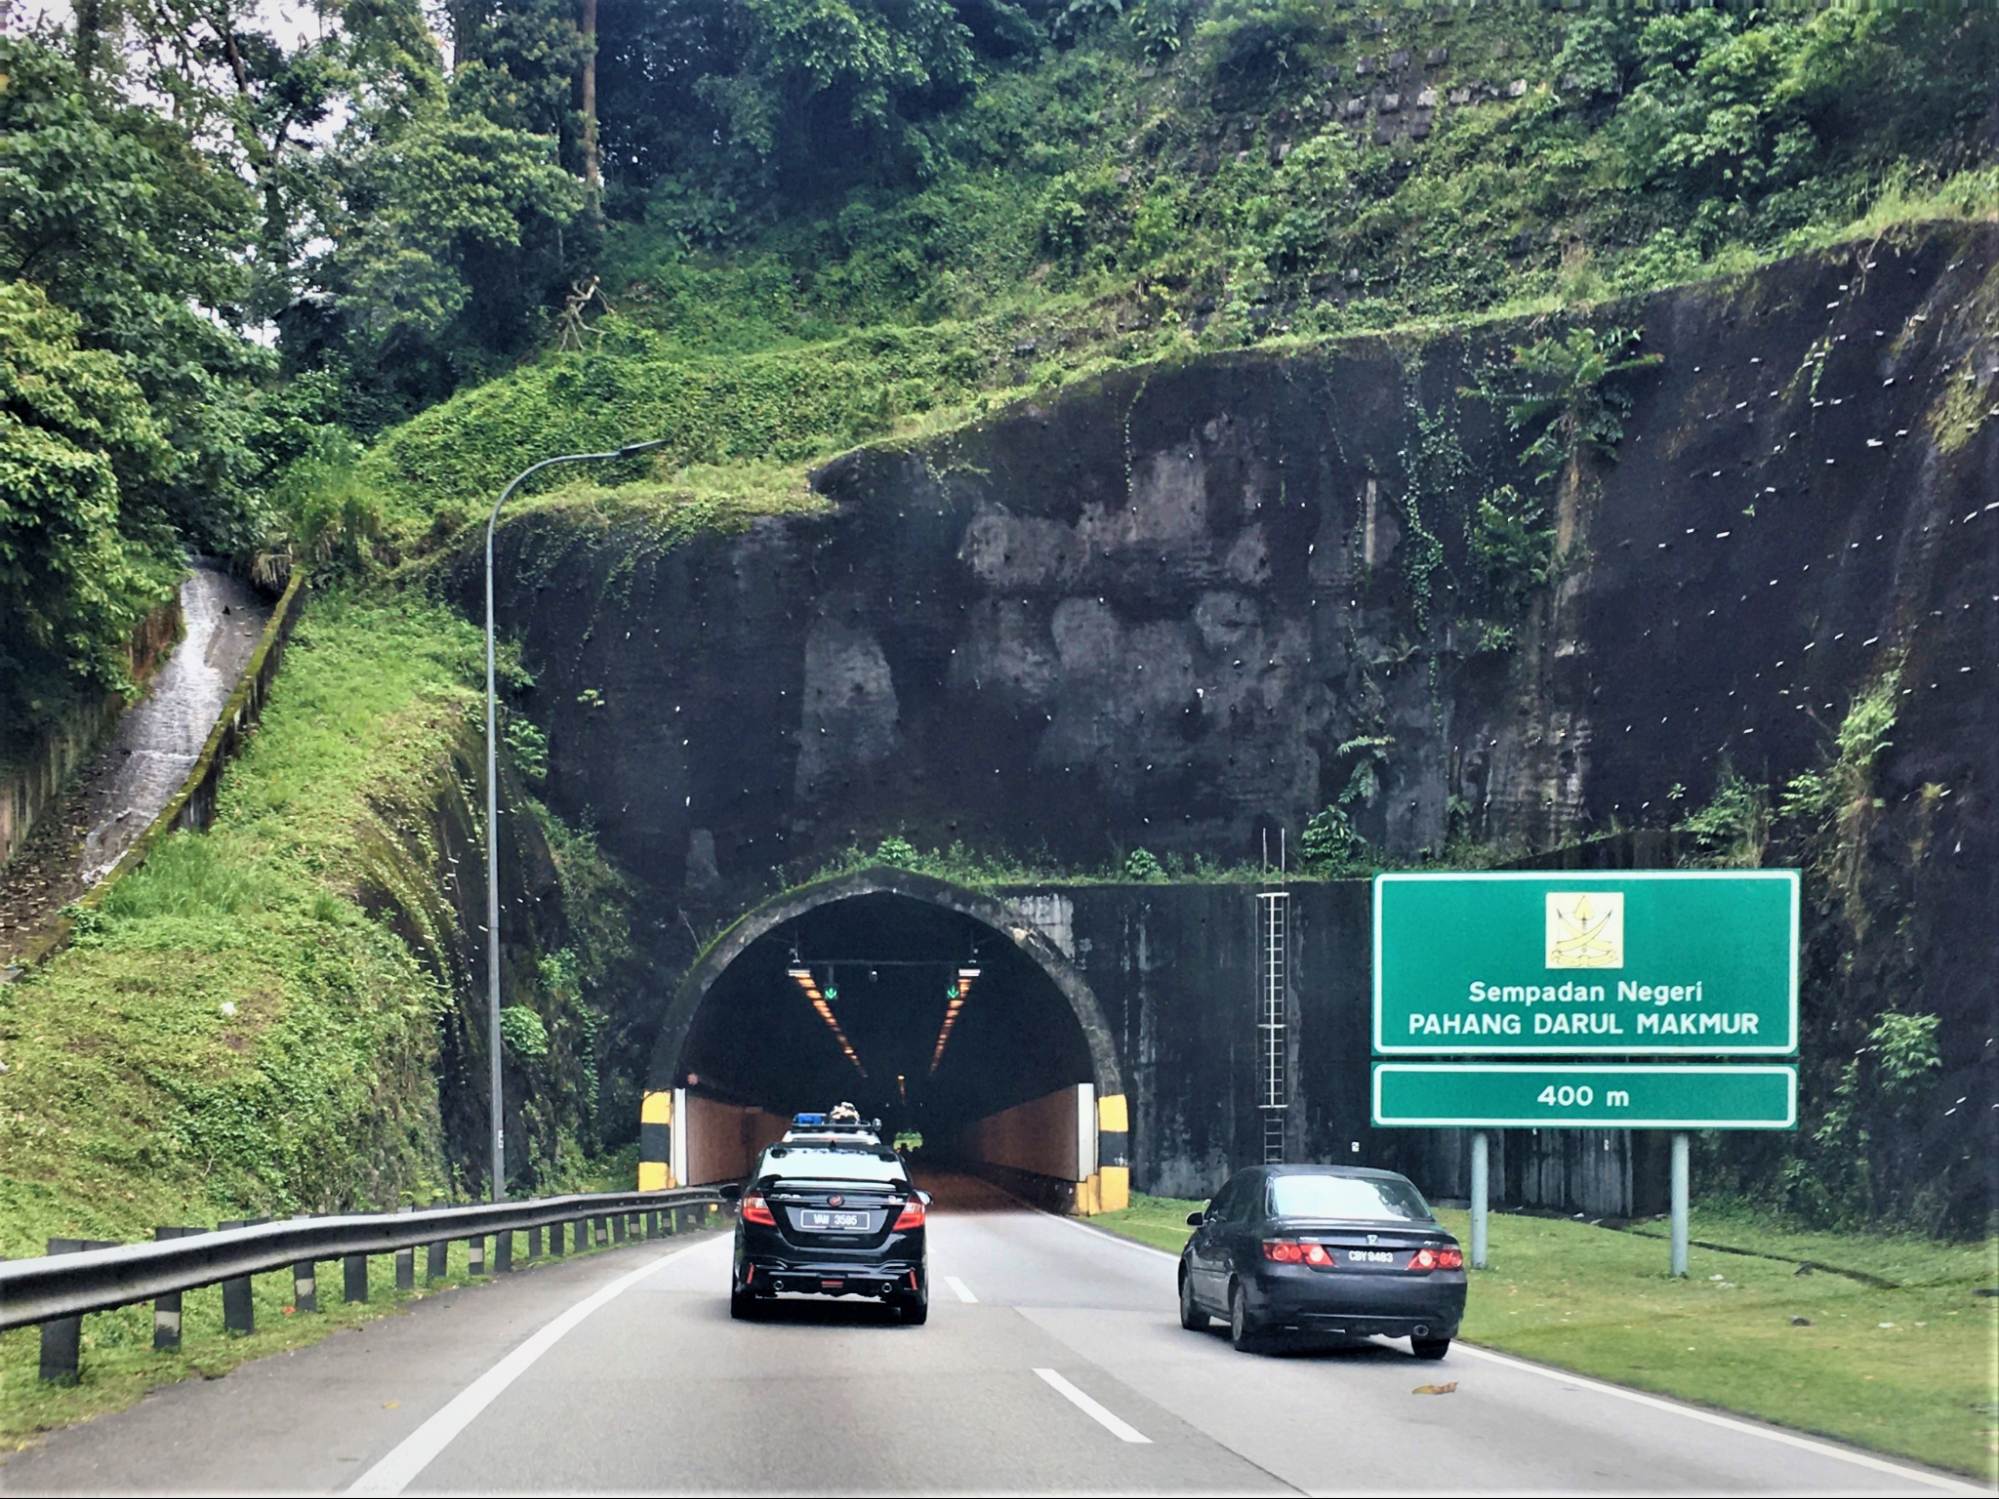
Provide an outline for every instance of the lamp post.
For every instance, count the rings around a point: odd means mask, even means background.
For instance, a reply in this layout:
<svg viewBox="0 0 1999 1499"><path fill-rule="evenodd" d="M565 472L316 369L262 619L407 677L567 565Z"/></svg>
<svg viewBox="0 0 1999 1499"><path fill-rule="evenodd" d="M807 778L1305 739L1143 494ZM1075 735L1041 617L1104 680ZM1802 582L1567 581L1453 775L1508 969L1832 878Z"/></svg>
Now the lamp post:
<svg viewBox="0 0 1999 1499"><path fill-rule="evenodd" d="M497 793L496 692L493 560L495 527L501 508L523 482L542 469L561 464L629 458L664 445L666 438L627 444L615 451L559 455L535 463L516 476L494 502L486 530L485 555L487 935L489 1005L491 1197L497 1203L505 1198L505 1161L502 1094L499 907L497 863Z"/></svg>

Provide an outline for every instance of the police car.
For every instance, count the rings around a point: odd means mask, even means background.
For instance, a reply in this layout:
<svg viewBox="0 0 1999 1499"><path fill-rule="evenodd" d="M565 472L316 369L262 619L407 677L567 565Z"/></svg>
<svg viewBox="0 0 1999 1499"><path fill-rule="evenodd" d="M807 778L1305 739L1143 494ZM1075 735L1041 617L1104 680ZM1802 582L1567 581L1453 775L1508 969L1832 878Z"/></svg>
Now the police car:
<svg viewBox="0 0 1999 1499"><path fill-rule="evenodd" d="M795 1114L779 1143L787 1145L815 1144L834 1148L853 1147L873 1149L881 1147L879 1119L863 1121L850 1105L824 1113L803 1112Z"/></svg>
<svg viewBox="0 0 1999 1499"><path fill-rule="evenodd" d="M800 1115L782 1140L762 1152L747 1183L722 1188L722 1196L739 1204L731 1282L731 1316L754 1320L780 1295L859 1296L894 1307L905 1324L924 1324L928 1310L926 1224L929 1195L916 1189L900 1156L865 1127L829 1130L815 1115Z"/></svg>

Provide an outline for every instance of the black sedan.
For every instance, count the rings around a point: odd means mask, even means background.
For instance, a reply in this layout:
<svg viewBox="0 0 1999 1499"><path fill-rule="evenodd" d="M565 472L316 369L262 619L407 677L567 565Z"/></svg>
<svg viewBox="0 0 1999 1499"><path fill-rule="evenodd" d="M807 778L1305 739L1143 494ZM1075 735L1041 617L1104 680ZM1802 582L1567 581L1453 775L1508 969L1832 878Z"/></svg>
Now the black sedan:
<svg viewBox="0 0 1999 1499"><path fill-rule="evenodd" d="M913 1186L902 1160L894 1151L777 1144L766 1149L746 1185L723 1188L723 1197L739 1202L730 1300L732 1317L753 1319L778 1295L862 1296L895 1307L904 1323L921 1324L928 1319L928 1282L925 1224L930 1197Z"/></svg>
<svg viewBox="0 0 1999 1499"><path fill-rule="evenodd" d="M1442 1359L1458 1329L1468 1292L1462 1250L1436 1221L1419 1191L1405 1176L1381 1170L1304 1165L1282 1165L1249 1169L1231 1178L1205 1211L1188 1216L1195 1231L1180 1257L1179 1284L1181 1324L1192 1331L1206 1328L1212 1315L1226 1317L1234 1346L1251 1351L1272 1335L1287 1331L1356 1338L1380 1335L1410 1338L1417 1358Z"/></svg>

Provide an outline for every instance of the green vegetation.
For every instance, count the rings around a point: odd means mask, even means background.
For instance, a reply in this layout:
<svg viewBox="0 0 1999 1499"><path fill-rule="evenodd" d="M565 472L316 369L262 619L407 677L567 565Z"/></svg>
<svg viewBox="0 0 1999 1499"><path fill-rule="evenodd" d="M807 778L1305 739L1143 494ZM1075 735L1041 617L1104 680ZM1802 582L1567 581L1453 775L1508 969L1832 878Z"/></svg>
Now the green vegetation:
<svg viewBox="0 0 1999 1499"><path fill-rule="evenodd" d="M1132 1191L1127 1209L1099 1214L1087 1220L1090 1224L1176 1255L1184 1248L1192 1231L1186 1220L1190 1213L1206 1209L1207 1199L1181 1199Z"/></svg>
<svg viewBox="0 0 1999 1499"><path fill-rule="evenodd" d="M1715 789L1706 804L1682 814L1674 827L1686 841L1681 862L1698 867L1802 867L1806 872L1807 928L1820 934L1801 953L1803 981L1816 997L1815 1023L1806 1029L1801 1052L1801 1128L1794 1136L1702 1140L1698 1169L1704 1185L1730 1195L1776 1191L1776 1201L1798 1220L1840 1229L1890 1221L1936 1232L1980 1231L1982 1163L1933 1135L1921 1121L1950 1117L1954 1090L1946 1091L1942 1018L1920 1008L1920 991L1894 978L1917 942L1908 926L1918 905L1905 881L1920 878L1924 862L1918 846L1904 866L1873 848L1875 830L1887 807L1878 782L1880 762L1893 743L1903 676L1900 660L1891 657L1828 731L1821 761L1774 789L1751 782L1725 761L1717 767ZM1931 813L1943 788L1932 785L1917 793ZM1879 994L1908 996L1884 1010ZM1684 785L1667 794L1669 804L1684 800Z"/></svg>
<svg viewBox="0 0 1999 1499"><path fill-rule="evenodd" d="M330 597L308 608L262 729L226 777L217 823L207 835L173 834L77 922L73 945L0 993L0 1030L9 1066L0 1080L0 1151L9 1162L0 1191L0 1252L35 1254L51 1234L125 1240L149 1235L155 1223L429 1199L448 1192L430 1065L449 994L383 920L363 914L356 897L396 826L429 802L467 720L477 637L444 612Z"/></svg>
<svg viewBox="0 0 1999 1499"><path fill-rule="evenodd" d="M606 1L585 32L566 2L449 5L451 72L411 0L346 10L297 40L267 33L248 0L97 8L0 42L0 195L21 208L0 226L10 362L89 355L132 388L80 425L26 397L0 436L28 464L73 446L88 457L54 488L75 539L0 559L8 595L50 604L37 651L0 658L7 723L45 724L65 692L112 679L133 615L186 544L231 554L270 580L300 560L357 569L448 542L507 477L552 448L666 436L660 457L598 478L678 515L690 465L749 466L736 491L795 491L806 464L858 442L944 425L1110 365L1195 350L1576 308L1926 216L1988 217L1999 202L1999 169L1981 157L1977 122L1999 55L1999 12L1916 0L1628 12L1619 5L1440 7L1414 0L1074 0ZM1629 335L1592 319L1523 344L1514 412L1538 460L1573 471L1613 440ZM1508 578L1532 576L1540 521L1493 499ZM1488 577L1482 645L1508 647L1519 597ZM1436 566L1423 510L1404 559L1422 611ZM1949 446L1972 417L1978 385L1944 392L1934 419Z"/></svg>
<svg viewBox="0 0 1999 1499"><path fill-rule="evenodd" d="M78 320L28 283L0 284L0 537L0 586L15 613L0 651L0 755L20 747L24 729L54 717L83 688L118 691L130 686L126 646L143 614L172 596L172 576L163 560L126 531L138 521L121 513L121 484L142 481L161 464L166 449L139 390L113 357L77 346Z"/></svg>
<svg viewBox="0 0 1999 1499"><path fill-rule="evenodd" d="M1993 1480L1999 1424L1990 1401L1991 1351L1999 1334L1999 1302L1976 1293L1999 1280L1999 1239L1945 1246L1922 1236L1807 1230L1732 1204L1694 1209L1690 1232L1699 1243L1727 1248L1691 1248L1686 1280L1668 1277L1661 1224L1624 1233L1570 1220L1494 1214L1490 1237L1491 1269L1472 1273L1464 1340L1582 1373L1738 1412ZM1176 1254L1187 1239L1186 1215L1204 1202L1133 1194L1132 1208L1089 1221ZM1440 1209L1438 1216L1462 1241L1469 1232L1464 1213Z"/></svg>
<svg viewBox="0 0 1999 1499"><path fill-rule="evenodd" d="M800 881L781 870L773 872L781 889L881 865L898 867L975 889L1042 883L1085 884L1147 883L1157 881L1209 883L1259 883L1268 881L1270 872L1258 863L1224 864L1204 856L1173 853L1158 856L1141 847L1096 869L1065 866L1052 857L1036 858L979 850L957 841L942 849L922 849L904 837L883 839L876 847L851 846L816 866ZM1291 875L1291 879L1331 879L1363 877L1381 865L1371 862L1347 867L1307 868Z"/></svg>
<svg viewBox="0 0 1999 1499"><path fill-rule="evenodd" d="M464 793L452 779L456 753L476 724L479 641L469 625L438 607L336 591L308 604L259 733L225 776L214 828L162 839L146 863L76 915L73 944L0 992L0 1156L0 1254L35 1254L52 1235L124 1240L149 1236L154 1224L452 1199L459 1189L442 1140L435 1064L453 1011L451 942L435 881L432 819ZM508 1046L533 1087L517 1164L524 1185L574 1178L594 1137L598 989L628 948L590 923L615 924L614 882L588 839L545 820L559 873L590 951L581 959L564 948L514 980L505 1019Z"/></svg>
<svg viewBox="0 0 1999 1499"><path fill-rule="evenodd" d="M1561 475L1566 486L1574 489L1586 464L1613 459L1632 401L1628 378L1640 370L1658 365L1659 355L1633 353L1638 336L1634 330L1576 327L1561 337L1544 338L1515 349L1514 388L1505 405L1512 429L1531 438L1520 457L1537 471L1537 481L1543 484Z"/></svg>

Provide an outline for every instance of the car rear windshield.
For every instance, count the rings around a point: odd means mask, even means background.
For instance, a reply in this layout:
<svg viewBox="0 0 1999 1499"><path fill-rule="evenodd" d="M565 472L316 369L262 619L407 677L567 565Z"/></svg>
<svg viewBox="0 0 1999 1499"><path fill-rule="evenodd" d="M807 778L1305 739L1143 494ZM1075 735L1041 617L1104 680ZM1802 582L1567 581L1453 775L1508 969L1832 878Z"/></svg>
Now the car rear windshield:
<svg viewBox="0 0 1999 1499"><path fill-rule="evenodd" d="M766 1151L758 1169L758 1176L817 1180L862 1181L901 1185L907 1182L906 1170L900 1159L851 1149L823 1149L779 1146Z"/></svg>
<svg viewBox="0 0 1999 1499"><path fill-rule="evenodd" d="M1402 1221L1426 1220L1430 1217L1428 1206L1412 1184L1399 1178L1375 1178L1328 1175L1286 1174L1270 1179L1270 1214L1274 1217L1289 1217Z"/></svg>

